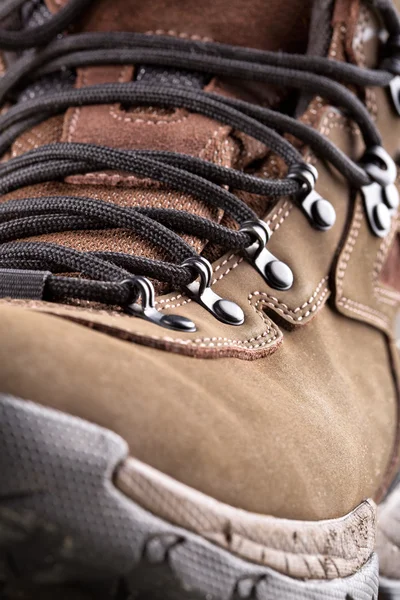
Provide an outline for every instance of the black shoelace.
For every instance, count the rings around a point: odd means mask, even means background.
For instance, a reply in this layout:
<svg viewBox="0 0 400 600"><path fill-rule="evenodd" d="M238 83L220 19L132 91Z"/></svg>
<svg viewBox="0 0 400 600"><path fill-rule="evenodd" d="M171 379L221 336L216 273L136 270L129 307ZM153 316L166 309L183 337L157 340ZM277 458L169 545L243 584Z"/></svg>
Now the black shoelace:
<svg viewBox="0 0 400 600"><path fill-rule="evenodd" d="M117 103L128 106L152 106L164 108L183 108L226 124L255 138L284 160L288 167L288 176L279 180L261 178L178 153L153 151L126 151L88 144L60 143L44 146L0 165L0 194L6 194L22 187L84 173L108 169L150 178L220 209L235 220L240 228L231 229L185 211L157 208L123 207L89 198L63 197L43 197L8 201L0 204L0 269L12 270L48 271L43 291L43 300L62 302L78 299L125 307L132 305L143 291L137 282L144 276L168 283L175 289L184 289L203 273L205 261L180 237L183 233L206 239L227 249L241 251L260 268L257 260L269 238L252 209L228 190L243 190L277 200L285 195L294 197L314 226L325 229L333 225L332 211L326 205L320 215L306 199L320 200L314 189L317 173L303 162L302 155L283 135L291 134L340 171L354 188L368 190L377 184L387 191L393 182L386 174L394 168L383 149L381 137L365 106L350 89L372 86L389 87L399 73L400 21L389 0L375 0L389 34L386 57L379 70L371 70L324 58L261 51L224 45L133 33L94 33L60 36L93 0L70 0L67 6L41 26L22 32L0 30L0 50L15 51L28 49L0 80L0 105L14 101L23 86L65 69L108 64L142 64L189 70L207 74L268 83L323 97L340 109L359 126L367 150L363 161L357 164L315 130L287 115L245 102L202 91L165 85L159 86L139 82L106 84L76 89L69 89L12 105L0 118L0 155L4 154L22 132L71 107ZM54 244L16 241L31 236L64 231L123 228L160 247L169 256L169 262L113 252L82 252ZM267 283L281 290L291 286L290 277L283 281L271 271ZM3 18L21 5L21 0L6 0L0 11ZM266 262L276 261L267 251ZM52 273L72 273L70 277Z"/></svg>

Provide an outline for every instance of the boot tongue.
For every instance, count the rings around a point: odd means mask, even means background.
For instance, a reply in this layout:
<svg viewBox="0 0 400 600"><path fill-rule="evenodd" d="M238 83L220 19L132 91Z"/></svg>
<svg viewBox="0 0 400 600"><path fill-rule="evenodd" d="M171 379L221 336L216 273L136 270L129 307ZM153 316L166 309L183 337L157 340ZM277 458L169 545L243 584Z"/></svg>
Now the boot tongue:
<svg viewBox="0 0 400 600"><path fill-rule="evenodd" d="M208 40L262 49L304 52L307 47L313 0L271 0L267 3L263 0L173 0L96 0L83 15L80 23L75 26L75 31L95 31L99 32L120 31L167 35L185 38ZM68 111L64 124L62 141L93 143L127 149L141 149L168 150L204 157L205 149L221 125L199 116L188 116L185 111L162 111L152 108L142 110L138 107L124 111L119 107L106 107L102 106ZM78 69L76 87L115 82L145 81L149 83L204 88L207 78L197 75L193 78L190 74L163 68L144 68L140 65L127 65L121 68L112 66ZM206 90L235 96L259 103L270 104L275 101L276 92L269 87L242 82L238 83L208 79ZM51 12L55 12L67 4L69 0L45 0Z"/></svg>
<svg viewBox="0 0 400 600"><path fill-rule="evenodd" d="M305 52L307 47L309 25L313 0L217 0L95 0L74 31L126 31L176 36L185 38L213 40L218 42L276 51ZM114 148L168 150L200 157L226 167L242 169L266 156L267 149L254 140L203 116L179 109L162 110L152 107L124 107L117 104L112 106L91 106L69 109L64 116L41 125L24 135L13 148L15 156L40 144L60 141L98 144ZM55 195L92 197L125 205L160 206L184 210L220 222L224 217L223 213L198 200L123 173L104 172L72 177L63 182L48 184L20 192L29 195ZM41 235L39 239L88 251L115 251L144 255L150 258L168 258L157 248L150 247L132 232L111 231L71 232ZM131 82L144 77L157 78L159 83L204 87L204 80L195 74L192 81L187 74L137 65L113 66L78 68L75 86L80 87L112 82ZM259 103L269 103L271 98L264 96L264 86L213 80L206 85L205 90L236 96ZM62 8L69 0L44 0L52 13ZM189 241L200 253L204 248L204 242L190 237ZM257 203L257 199L245 197L246 201ZM270 90L268 94L275 99L275 92Z"/></svg>
<svg viewBox="0 0 400 600"><path fill-rule="evenodd" d="M83 18L82 29L88 31L125 31L163 33L185 37L194 37L210 39L218 42L275 51L301 52L306 49L311 11L313 0L245 0L162 0L142 1L134 0L97 0ZM69 0L46 0L48 6L52 12L59 10Z"/></svg>

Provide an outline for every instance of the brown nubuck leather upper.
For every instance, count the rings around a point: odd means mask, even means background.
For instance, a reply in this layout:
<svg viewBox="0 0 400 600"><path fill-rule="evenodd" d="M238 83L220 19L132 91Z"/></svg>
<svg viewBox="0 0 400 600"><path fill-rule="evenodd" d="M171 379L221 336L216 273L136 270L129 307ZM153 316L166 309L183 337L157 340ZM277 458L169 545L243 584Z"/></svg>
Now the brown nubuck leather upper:
<svg viewBox="0 0 400 600"><path fill-rule="evenodd" d="M0 300L0 391L66 411L115 431L128 442L132 456L225 503L254 512L295 519L328 519L345 515L366 498L381 499L398 469L399 450L398 387L399 359L395 341L395 320L400 301L398 218L393 218L391 233L383 239L372 234L360 194L351 190L348 181L305 147L304 158L319 169L318 192L333 204L337 216L335 226L325 233L312 228L292 198L283 198L273 205L258 197L242 194L274 232L267 247L294 271L294 283L290 291L273 290L242 255L233 252L220 256L216 249L205 246L205 253L214 259L214 291L242 307L246 320L237 328L222 323L179 290L156 297L158 311L189 317L197 326L195 334L170 331L118 311L83 303L67 305L38 301ZM257 159L262 176L283 176L285 167L263 145L229 127L184 110L134 109L108 105L71 109L24 134L12 145L14 157L45 142L66 141L98 143L120 148L168 149L199 156L223 166L245 169ZM83 19L80 29L153 31L277 50L304 52L311 11L310 2L293 1L292 12L278 2L248 2L159 0L151 3L101 0ZM106 172L77 176L16 191L1 200L61 193L93 197L123 205L172 206L224 222L224 215L194 199L123 173ZM332 8L329 57L364 66L377 66L380 25L375 11L359 0L337 0ZM320 97L311 98L301 119L323 134L356 161L364 151L359 130L341 112ZM156 257L156 251L129 232L103 231L49 234L41 238L84 250L111 249ZM368 88L363 98L382 135L384 148L395 158L400 137L400 121L386 89ZM207 89L261 103L274 103L285 96L286 90L212 79ZM76 86L133 79L136 66L79 68ZM63 2L48 0L50 10L57 11ZM190 241L200 251L203 243L193 237Z"/></svg>

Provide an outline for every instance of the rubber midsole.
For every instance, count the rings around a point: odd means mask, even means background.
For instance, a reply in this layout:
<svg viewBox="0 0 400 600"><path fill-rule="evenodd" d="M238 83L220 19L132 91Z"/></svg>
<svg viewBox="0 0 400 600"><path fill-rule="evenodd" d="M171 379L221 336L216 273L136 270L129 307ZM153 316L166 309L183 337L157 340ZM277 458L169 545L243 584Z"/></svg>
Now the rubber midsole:
<svg viewBox="0 0 400 600"><path fill-rule="evenodd" d="M196 533L247 560L268 566L284 574L299 578L316 579L333 579L354 574L369 558L374 550L376 523L376 505L371 501L364 502L349 514L341 518L315 522L297 521L250 513L219 502L185 485L133 458L127 458L119 468L114 478L115 485L139 505L169 522Z"/></svg>
<svg viewBox="0 0 400 600"><path fill-rule="evenodd" d="M90 575L101 579L128 573L140 568L149 547L157 538L162 546L166 540L176 540L167 547L169 568L184 589L197 590L203 599L208 596L231 600L240 581L250 578L256 583L259 598L305 599L344 598L349 595L355 600L370 600L378 589L378 561L374 555L351 576L327 580L302 581L285 576L266 566L247 561L220 547L201 536L160 518L130 499L114 486L113 479L117 470L128 458L127 445L121 438L110 431L65 414L14 398L0 396L0 546L11 544L13 548L24 543L32 533L40 528L55 560L55 565L47 565L46 556L40 557L40 547L32 551L31 575L42 580L47 577L52 580L62 573L63 579ZM263 587L268 580L268 589Z"/></svg>

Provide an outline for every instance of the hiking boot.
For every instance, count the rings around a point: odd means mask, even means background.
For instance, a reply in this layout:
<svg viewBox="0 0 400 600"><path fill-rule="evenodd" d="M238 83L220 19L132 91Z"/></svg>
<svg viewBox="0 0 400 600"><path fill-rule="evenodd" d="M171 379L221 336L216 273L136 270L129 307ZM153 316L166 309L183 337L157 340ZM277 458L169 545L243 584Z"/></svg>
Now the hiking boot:
<svg viewBox="0 0 400 600"><path fill-rule="evenodd" d="M89 594L111 599L294 600L377 600L379 582L377 553L391 552L380 529L376 546L376 508L394 488L399 465L398 370L395 324L400 298L400 250L396 156L400 131L400 19L390 0L292 0L285 2L258 0L155 0L146 3L135 0L5 0L0 7L1 21L0 164L0 580L9 586L84 584ZM394 599L400 580L400 568L385 560L383 594Z"/></svg>

